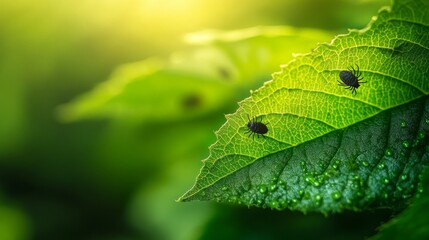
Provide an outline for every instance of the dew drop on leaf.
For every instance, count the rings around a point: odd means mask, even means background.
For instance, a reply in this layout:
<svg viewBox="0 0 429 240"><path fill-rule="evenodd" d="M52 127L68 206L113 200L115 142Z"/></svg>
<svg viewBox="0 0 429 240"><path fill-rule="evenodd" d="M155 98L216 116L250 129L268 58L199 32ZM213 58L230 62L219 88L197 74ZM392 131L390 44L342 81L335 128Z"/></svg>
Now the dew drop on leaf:
<svg viewBox="0 0 429 240"><path fill-rule="evenodd" d="M261 193L266 193L267 191L267 187L265 186L260 186L259 191Z"/></svg>
<svg viewBox="0 0 429 240"><path fill-rule="evenodd" d="M270 187L270 191L272 191L276 190L278 186L276 185L278 184L271 184Z"/></svg>
<svg viewBox="0 0 429 240"><path fill-rule="evenodd" d="M316 205L319 206L322 204L322 196L319 194L318 194L314 196L314 200Z"/></svg>
<svg viewBox="0 0 429 240"><path fill-rule="evenodd" d="M411 145L410 144L408 140L404 140L403 142L402 140L402 146L406 148L407 148Z"/></svg>
<svg viewBox="0 0 429 240"><path fill-rule="evenodd" d="M276 209L279 208L279 202L275 200L271 200L269 204L272 209Z"/></svg>
<svg viewBox="0 0 429 240"><path fill-rule="evenodd" d="M384 192L383 195L384 198L387 199L389 198L389 196L387 192Z"/></svg>
<svg viewBox="0 0 429 240"><path fill-rule="evenodd" d="M386 148L385 152L385 156L392 156L392 149L388 148Z"/></svg>
<svg viewBox="0 0 429 240"><path fill-rule="evenodd" d="M333 192L331 195L332 199L336 201L338 201L342 196L342 194L340 192L336 191L337 192Z"/></svg>

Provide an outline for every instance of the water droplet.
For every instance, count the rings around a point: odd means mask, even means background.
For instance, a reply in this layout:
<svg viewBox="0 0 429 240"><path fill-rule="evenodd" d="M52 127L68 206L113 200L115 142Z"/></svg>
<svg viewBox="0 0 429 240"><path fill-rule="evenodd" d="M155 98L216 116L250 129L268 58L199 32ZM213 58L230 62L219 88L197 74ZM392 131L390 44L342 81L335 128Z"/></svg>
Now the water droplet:
<svg viewBox="0 0 429 240"><path fill-rule="evenodd" d="M381 169L385 168L385 164L383 163L379 163L377 167L380 169Z"/></svg>
<svg viewBox="0 0 429 240"><path fill-rule="evenodd" d="M224 186L220 189L223 191L226 191L230 188L228 186Z"/></svg>
<svg viewBox="0 0 429 240"><path fill-rule="evenodd" d="M425 119L425 123L429 125L429 119Z"/></svg>
<svg viewBox="0 0 429 240"><path fill-rule="evenodd" d="M305 180L307 183L314 184L315 180L314 176L309 174L310 175L306 175Z"/></svg>
<svg viewBox="0 0 429 240"><path fill-rule="evenodd" d="M306 162L305 161L301 161L300 164L301 164L301 168L304 173L308 173L307 172Z"/></svg>
<svg viewBox="0 0 429 240"><path fill-rule="evenodd" d="M279 208L279 202L275 200L271 200L269 204L272 209L276 209Z"/></svg>
<svg viewBox="0 0 429 240"><path fill-rule="evenodd" d="M362 160L362 164L364 167L368 167L369 165L368 161L364 160L363 162Z"/></svg>
<svg viewBox="0 0 429 240"><path fill-rule="evenodd" d="M342 196L342 194L341 193L336 191L337 192L333 192L331 195L332 199L336 201L340 199Z"/></svg>
<svg viewBox="0 0 429 240"><path fill-rule="evenodd" d="M403 191L403 188L401 186L397 186L397 190L401 192Z"/></svg>
<svg viewBox="0 0 429 240"><path fill-rule="evenodd" d="M298 192L299 195L302 196L304 195L305 191L302 189L301 188Z"/></svg>
<svg viewBox="0 0 429 240"><path fill-rule="evenodd" d="M389 184L390 181L388 180L390 179L384 178L383 181L384 184Z"/></svg>
<svg viewBox="0 0 429 240"><path fill-rule="evenodd" d="M250 90L250 94L253 94L254 91L252 90Z"/></svg>
<svg viewBox="0 0 429 240"><path fill-rule="evenodd" d="M278 177L273 177L272 180L274 182L278 181Z"/></svg>
<svg viewBox="0 0 429 240"><path fill-rule="evenodd" d="M270 187L270 191L272 191L276 190L278 186L275 184L271 184Z"/></svg>
<svg viewBox="0 0 429 240"><path fill-rule="evenodd" d="M267 191L267 187L264 185L259 187L259 192L262 193L266 193Z"/></svg>
<svg viewBox="0 0 429 240"><path fill-rule="evenodd" d="M389 156L387 157L392 156L392 150L390 148L386 148L388 149L385 149L385 156Z"/></svg>
<svg viewBox="0 0 429 240"><path fill-rule="evenodd" d="M389 197L388 193L384 192L386 193L383 193L383 198L388 199Z"/></svg>
<svg viewBox="0 0 429 240"><path fill-rule="evenodd" d="M333 169L338 170L339 168L340 167L336 164L334 164L332 165Z"/></svg>
<svg viewBox="0 0 429 240"><path fill-rule="evenodd" d="M258 206L262 205L263 201L260 199L259 198L256 202Z"/></svg>
<svg viewBox="0 0 429 240"><path fill-rule="evenodd" d="M406 148L407 148L411 145L410 144L408 140L404 140L403 142L402 140L402 146Z"/></svg>
<svg viewBox="0 0 429 240"><path fill-rule="evenodd" d="M285 186L285 182L283 180L279 180L278 183L278 184L280 187L284 187Z"/></svg>
<svg viewBox="0 0 429 240"><path fill-rule="evenodd" d="M407 126L407 122L405 121L401 121L400 125L403 129L404 128Z"/></svg>
<svg viewBox="0 0 429 240"><path fill-rule="evenodd" d="M322 184L320 182L316 180L316 181L313 182L313 186L318 187Z"/></svg>
<svg viewBox="0 0 429 240"><path fill-rule="evenodd" d="M424 139L425 137L425 132L423 130L419 130L421 131L418 131L417 138L420 139Z"/></svg>
<svg viewBox="0 0 429 240"><path fill-rule="evenodd" d="M403 174L402 176L401 174L401 180L403 180L403 181L407 179L408 177L408 175L407 174Z"/></svg>
<svg viewBox="0 0 429 240"><path fill-rule="evenodd" d="M314 197L315 204L318 206L320 206L322 203L322 196L320 194L316 194Z"/></svg>
<svg viewBox="0 0 429 240"><path fill-rule="evenodd" d="M401 150L400 152L400 156L405 157L405 151Z"/></svg>

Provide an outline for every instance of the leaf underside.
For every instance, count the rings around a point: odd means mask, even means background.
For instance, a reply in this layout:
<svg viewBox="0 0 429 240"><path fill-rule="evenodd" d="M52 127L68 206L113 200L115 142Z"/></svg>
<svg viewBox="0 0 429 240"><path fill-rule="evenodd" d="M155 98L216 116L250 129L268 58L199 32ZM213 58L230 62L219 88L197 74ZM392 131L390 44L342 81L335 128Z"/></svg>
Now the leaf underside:
<svg viewBox="0 0 429 240"><path fill-rule="evenodd" d="M428 160L429 104L426 96L429 91L429 25L428 2L405 0L396 2L392 9L384 9L366 29L339 36L329 45L320 45L312 53L295 58L261 88L254 92L251 97L241 102L237 112L227 116L227 121L217 133L218 141L210 147L210 153L193 188L181 197L179 201L200 200L213 200L246 204L250 206L297 209L303 211L339 212L345 209L361 210L370 207L400 208L414 195L418 186L418 175ZM354 96L348 89L338 86L339 72L358 64L365 81ZM247 116L260 116L269 129L268 133L254 140L245 136Z"/></svg>

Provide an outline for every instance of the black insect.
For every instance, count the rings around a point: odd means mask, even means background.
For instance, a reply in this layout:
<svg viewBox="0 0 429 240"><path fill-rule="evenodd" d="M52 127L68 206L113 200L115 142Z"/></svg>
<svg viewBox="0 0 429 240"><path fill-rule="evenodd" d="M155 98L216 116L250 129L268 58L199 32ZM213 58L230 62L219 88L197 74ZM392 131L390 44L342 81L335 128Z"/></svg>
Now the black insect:
<svg viewBox="0 0 429 240"><path fill-rule="evenodd" d="M356 89L359 88L361 83L367 83L365 82L359 81L363 79L363 76L361 79L361 72L359 71L359 67L356 63L357 69L356 71L352 66L346 71L341 71L339 75L341 80L340 82L338 79L339 85L340 86L344 86L347 88L345 89L350 89L355 96L356 92Z"/></svg>
<svg viewBox="0 0 429 240"><path fill-rule="evenodd" d="M258 137L261 135L265 138L264 133L265 135L268 131L267 125L261 122L262 118L258 121L257 117L250 119L248 115L249 122L247 124L248 131L245 133L250 133L249 138L251 135L254 140L255 133Z"/></svg>

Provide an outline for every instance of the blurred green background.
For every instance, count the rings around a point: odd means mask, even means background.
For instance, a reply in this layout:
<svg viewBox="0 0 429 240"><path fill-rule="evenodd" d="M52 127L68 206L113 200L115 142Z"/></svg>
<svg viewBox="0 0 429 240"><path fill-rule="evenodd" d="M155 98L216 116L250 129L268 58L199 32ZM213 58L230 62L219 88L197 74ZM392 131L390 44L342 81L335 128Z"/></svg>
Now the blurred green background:
<svg viewBox="0 0 429 240"><path fill-rule="evenodd" d="M238 101L248 96L251 89L255 89L271 78L269 74L281 68L264 68L252 83L233 87L224 95L220 86L217 98L225 97L222 107L202 109L201 113L185 118L173 118L160 114L154 119L136 114L133 118L121 113L113 117L105 116L77 121L64 121L59 107L85 93L112 76L112 72L120 65L153 58L170 59L173 53L194 51L197 47L183 41L185 34L208 29L233 30L257 26L286 25L301 29L318 29L326 33L319 40L327 41L337 34L346 33L348 28L363 28L382 6L390 4L388 0L327 0L216 1L178 0L114 0L15 1L0 1L0 239L220 239L273 239L286 236L293 238L317 236L321 239L359 239L374 234L377 226L390 217L390 212L347 213L327 218L318 214L304 214L293 212L281 212L212 203L178 203L174 201L192 185L204 158L208 155L208 146L215 141L214 131L224 123L224 114L235 111ZM184 102L188 105L205 108L192 95ZM282 60L281 56L270 64L277 66L287 63L291 58L289 54ZM161 80L157 87L173 92L172 86ZM310 51L311 47L289 45L290 51L296 49ZM149 102L159 100L154 96Z"/></svg>

